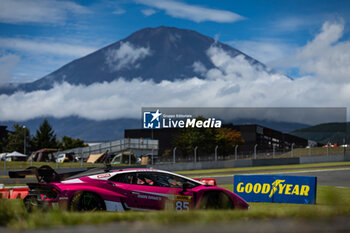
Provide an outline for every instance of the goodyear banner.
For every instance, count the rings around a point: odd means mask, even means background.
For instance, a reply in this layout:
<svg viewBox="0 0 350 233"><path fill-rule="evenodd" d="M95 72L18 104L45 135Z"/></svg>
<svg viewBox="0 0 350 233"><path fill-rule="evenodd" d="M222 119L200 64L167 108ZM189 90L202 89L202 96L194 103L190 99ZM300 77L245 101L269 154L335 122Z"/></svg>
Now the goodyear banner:
<svg viewBox="0 0 350 233"><path fill-rule="evenodd" d="M311 204L316 204L316 199L317 177L311 176L296 176L274 175L234 175L234 192L249 202L263 202L286 203Z"/></svg>

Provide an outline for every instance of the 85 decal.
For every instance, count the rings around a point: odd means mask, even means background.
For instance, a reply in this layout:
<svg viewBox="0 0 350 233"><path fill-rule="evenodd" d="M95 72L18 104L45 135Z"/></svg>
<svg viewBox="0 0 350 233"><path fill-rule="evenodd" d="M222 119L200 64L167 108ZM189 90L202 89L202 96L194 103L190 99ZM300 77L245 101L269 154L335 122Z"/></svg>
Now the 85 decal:
<svg viewBox="0 0 350 233"><path fill-rule="evenodd" d="M191 206L191 196L176 195L175 198L175 210L178 211L189 211Z"/></svg>

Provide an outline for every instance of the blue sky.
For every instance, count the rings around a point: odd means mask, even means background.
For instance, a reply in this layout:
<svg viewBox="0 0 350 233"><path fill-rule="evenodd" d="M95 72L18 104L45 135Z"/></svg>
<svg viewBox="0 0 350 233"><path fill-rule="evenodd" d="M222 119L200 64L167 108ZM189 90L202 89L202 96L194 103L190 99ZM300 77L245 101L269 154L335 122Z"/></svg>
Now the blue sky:
<svg viewBox="0 0 350 233"><path fill-rule="evenodd" d="M284 1L280 0L260 1L247 0L241 1L177 0L121 0L117 1L105 0L96 1L22 0L0 0L0 86L10 82L30 82L43 77L71 61L124 38L136 31L146 27L169 26L194 30L228 44L261 61L279 72L268 72L250 63L242 56L232 56L214 43L204 52L214 65L210 69L197 62L193 62L193 71L200 72L204 79L200 79L195 76L171 81L165 80L157 83L152 80L136 77L128 81L118 77L112 82L94 83L87 86L70 84L66 82L56 83L52 89L29 92L16 92L10 95L0 95L0 121L14 120L21 121L44 116L60 118L74 115L84 118L98 120L139 117L141 106L181 107L347 107L347 119L350 120L350 26L350 0L303 0ZM149 47L140 47L127 42L112 51L114 65L128 63L127 69L138 69L137 61L153 56ZM106 63L111 54L105 54Z"/></svg>
<svg viewBox="0 0 350 233"><path fill-rule="evenodd" d="M96 1L20 0L0 0L0 70L2 82L29 82L42 77L71 61L126 37L137 30L147 27L154 27L162 25L191 29L212 37L217 37L220 41L231 45L254 57L272 67L292 76L299 76L299 70L292 67L284 67L278 61L294 54L298 48L303 47L317 35L325 22L340 22L344 27L340 41L349 41L350 1L344 0L304 0L282 1L278 0L260 1L256 0L234 1L186 0L121 0L117 1L105 0Z"/></svg>

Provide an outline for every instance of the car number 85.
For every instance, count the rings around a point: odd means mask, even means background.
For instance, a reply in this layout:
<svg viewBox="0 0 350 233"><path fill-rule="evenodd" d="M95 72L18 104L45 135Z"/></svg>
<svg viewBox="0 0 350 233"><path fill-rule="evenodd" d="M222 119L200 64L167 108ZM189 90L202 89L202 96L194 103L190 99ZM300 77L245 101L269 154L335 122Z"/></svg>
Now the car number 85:
<svg viewBox="0 0 350 233"><path fill-rule="evenodd" d="M176 201L176 211L189 211L189 202L183 201Z"/></svg>

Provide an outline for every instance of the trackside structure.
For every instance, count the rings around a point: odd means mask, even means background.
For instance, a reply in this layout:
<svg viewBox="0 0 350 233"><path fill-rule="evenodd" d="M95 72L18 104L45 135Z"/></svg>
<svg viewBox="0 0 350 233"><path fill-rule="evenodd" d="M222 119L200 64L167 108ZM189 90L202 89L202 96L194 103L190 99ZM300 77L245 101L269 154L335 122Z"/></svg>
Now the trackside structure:
<svg viewBox="0 0 350 233"><path fill-rule="evenodd" d="M126 138L124 139L118 140L102 143L96 145L85 147L76 148L67 150L61 151L56 152L56 156L63 153L69 153L74 152L77 157L84 158L88 158L90 154L97 154L106 152L108 149L108 153L113 154L117 154L125 151L129 151L133 152L137 156L144 154L149 154L158 155L158 150L159 144L158 140L145 139L139 138L141 139L134 139Z"/></svg>

